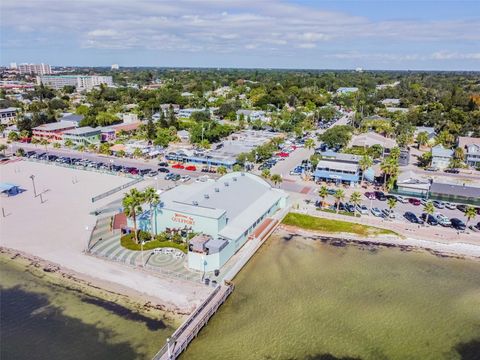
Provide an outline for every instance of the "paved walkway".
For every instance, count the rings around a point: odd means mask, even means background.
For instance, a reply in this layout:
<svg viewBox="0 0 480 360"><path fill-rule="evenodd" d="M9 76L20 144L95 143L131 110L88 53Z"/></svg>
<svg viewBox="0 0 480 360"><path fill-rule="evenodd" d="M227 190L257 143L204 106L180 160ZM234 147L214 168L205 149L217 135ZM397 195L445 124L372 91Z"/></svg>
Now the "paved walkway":
<svg viewBox="0 0 480 360"><path fill-rule="evenodd" d="M118 230L111 231L111 217L106 217L99 219L90 243L90 254L107 259L112 261L119 262L136 267L142 267L145 263L145 268L171 277L200 282L202 279L202 274L188 269L186 265L187 259L186 255L182 257L177 257L172 254L153 254L153 250L145 250L142 257L142 252L127 249L121 246L120 241L121 232Z"/></svg>

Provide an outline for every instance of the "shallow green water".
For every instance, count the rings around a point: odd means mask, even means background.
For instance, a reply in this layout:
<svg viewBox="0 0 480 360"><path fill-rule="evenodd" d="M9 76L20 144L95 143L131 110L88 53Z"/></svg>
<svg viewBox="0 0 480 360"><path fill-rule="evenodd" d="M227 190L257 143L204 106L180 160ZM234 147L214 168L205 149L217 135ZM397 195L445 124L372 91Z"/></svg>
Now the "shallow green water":
<svg viewBox="0 0 480 360"><path fill-rule="evenodd" d="M269 240L235 280L236 290L190 346L181 359L341 359L345 358L374 359L480 359L480 264L472 261L439 258L424 252L402 252L397 249L380 249L374 252L351 246L340 248L314 241L295 237L288 241L278 237Z"/></svg>
<svg viewBox="0 0 480 360"><path fill-rule="evenodd" d="M51 284L27 272L12 262L0 258L0 286L1 294L0 321L1 325L0 342L0 359L5 360L33 359L37 360L74 359L82 360L103 359L127 360L132 359L150 359L164 343L166 338L174 331L171 325L164 320L153 320L116 304L108 302Z"/></svg>

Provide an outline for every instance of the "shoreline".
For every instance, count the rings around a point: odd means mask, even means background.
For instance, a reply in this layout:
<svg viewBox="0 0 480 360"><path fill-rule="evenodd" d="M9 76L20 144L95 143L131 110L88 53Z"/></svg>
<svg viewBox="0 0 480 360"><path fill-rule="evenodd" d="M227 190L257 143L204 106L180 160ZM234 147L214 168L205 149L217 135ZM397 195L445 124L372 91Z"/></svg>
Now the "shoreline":
<svg viewBox="0 0 480 360"><path fill-rule="evenodd" d="M387 248L397 248L403 251L424 251L438 257L447 258L466 259L480 262L480 246L464 243L452 243L450 244L428 240L423 240L407 237L402 238L397 236L386 235L382 235L375 237L363 237L349 233L332 233L306 229L299 227L290 225L280 224L277 231L280 235L291 236L297 235L314 240L318 240L331 245L341 247L351 244L360 247L366 246L372 248L371 246Z"/></svg>
<svg viewBox="0 0 480 360"><path fill-rule="evenodd" d="M48 283L92 298L117 304L131 311L155 320L160 320L169 322L174 327L178 327L189 313L172 305L166 304L160 300L128 288L122 286L97 279L90 278L86 275L77 273L52 262L24 252L2 246L0 249L0 262L9 263L28 272L39 279Z"/></svg>

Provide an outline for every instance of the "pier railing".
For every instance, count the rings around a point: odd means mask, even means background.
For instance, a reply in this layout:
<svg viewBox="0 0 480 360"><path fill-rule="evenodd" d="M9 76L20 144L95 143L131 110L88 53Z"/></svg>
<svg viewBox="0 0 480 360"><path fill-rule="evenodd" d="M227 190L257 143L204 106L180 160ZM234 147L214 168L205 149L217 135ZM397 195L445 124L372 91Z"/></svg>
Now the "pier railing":
<svg viewBox="0 0 480 360"><path fill-rule="evenodd" d="M138 178L127 183L116 187L108 191L96 196L91 198L92 203L102 199L111 195L124 189L140 182L143 181L143 178Z"/></svg>

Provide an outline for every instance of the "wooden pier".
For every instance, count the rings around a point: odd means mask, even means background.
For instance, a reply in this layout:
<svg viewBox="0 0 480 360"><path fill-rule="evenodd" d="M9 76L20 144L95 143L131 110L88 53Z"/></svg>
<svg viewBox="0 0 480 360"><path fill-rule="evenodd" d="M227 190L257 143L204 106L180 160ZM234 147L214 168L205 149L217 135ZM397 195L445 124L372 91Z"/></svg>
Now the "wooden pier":
<svg viewBox="0 0 480 360"><path fill-rule="evenodd" d="M229 282L225 282L224 284L218 285L205 301L198 307L176 331L172 335L167 341L167 344L154 356L153 360L171 360L175 359L186 349L189 344L198 334L202 327L206 325L208 321L233 291L234 285Z"/></svg>

